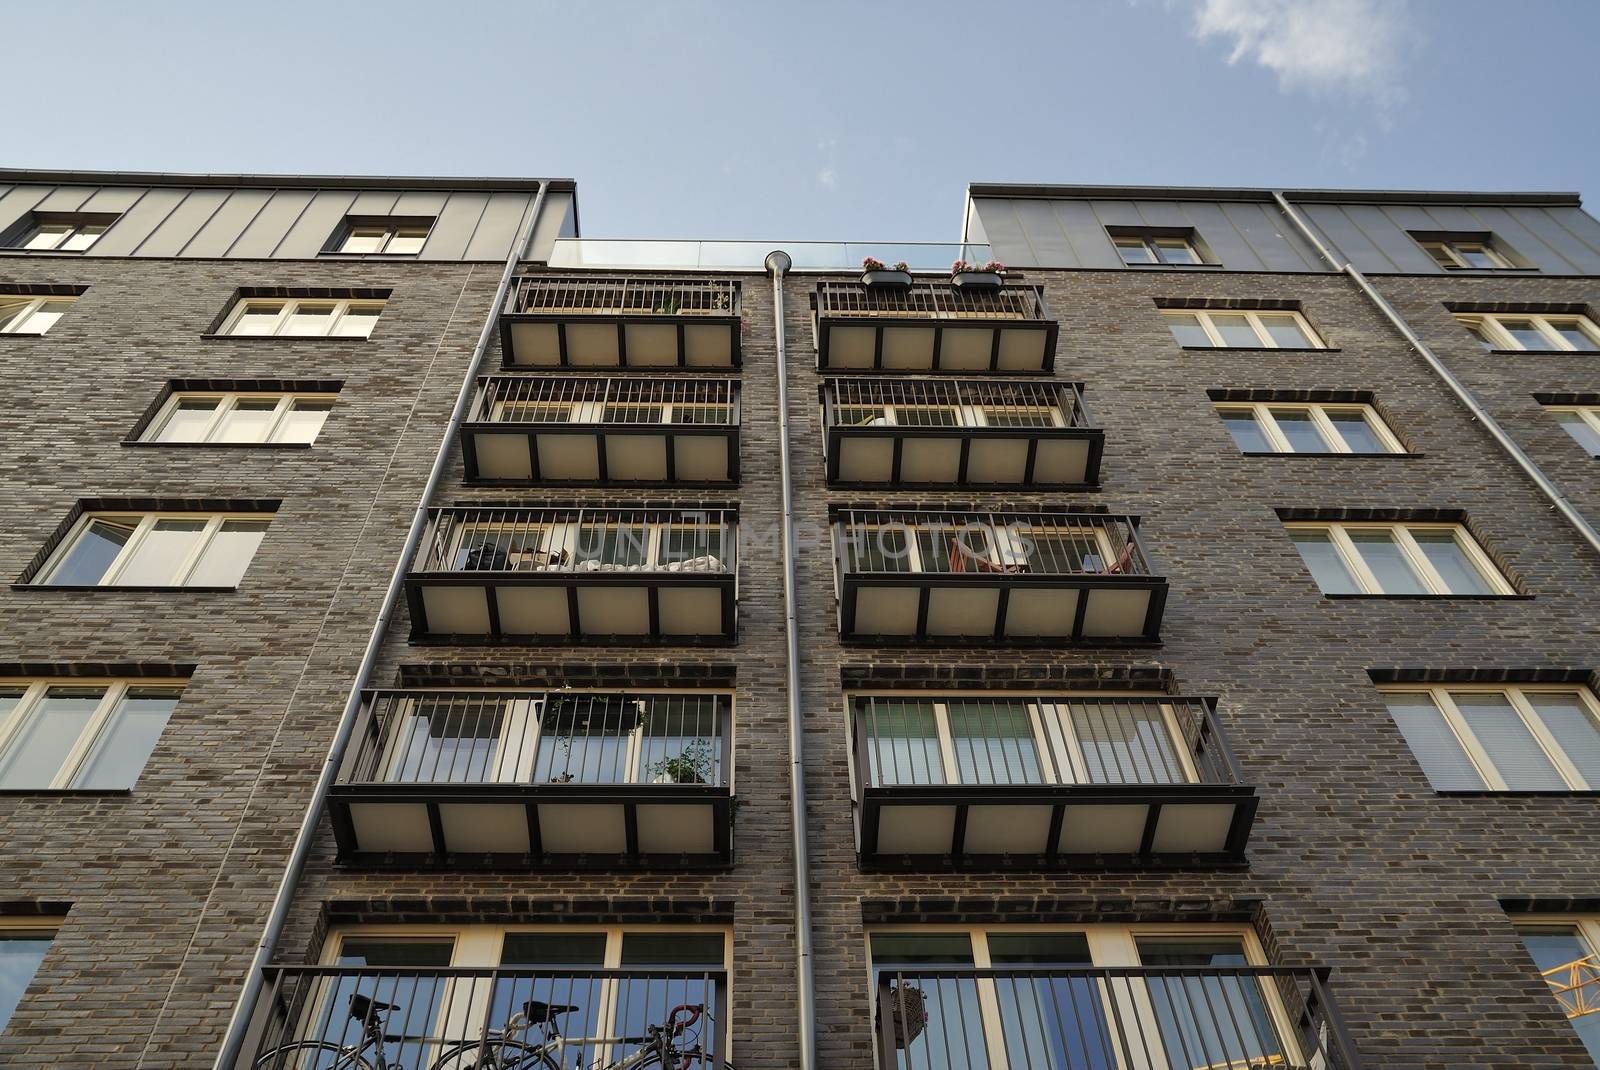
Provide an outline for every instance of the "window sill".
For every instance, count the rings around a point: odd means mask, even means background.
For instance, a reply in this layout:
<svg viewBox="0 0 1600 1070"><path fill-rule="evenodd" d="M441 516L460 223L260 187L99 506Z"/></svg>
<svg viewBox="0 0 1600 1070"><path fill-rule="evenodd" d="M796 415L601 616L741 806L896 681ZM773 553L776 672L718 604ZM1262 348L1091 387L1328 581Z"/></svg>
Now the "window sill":
<svg viewBox="0 0 1600 1070"><path fill-rule="evenodd" d="M386 253L382 252L368 253L358 253L330 250L318 254L318 259L335 260L363 260L372 259L392 261L416 260L420 258L420 253Z"/></svg>
<svg viewBox="0 0 1600 1070"><path fill-rule="evenodd" d="M0 340L15 338L41 338L46 337L47 332L37 332L19 331L17 332L10 332L0 333Z"/></svg>
<svg viewBox="0 0 1600 1070"><path fill-rule="evenodd" d="M1414 594L1323 593L1323 598L1333 600L1408 601L1421 601L1425 600L1459 602L1530 601L1536 596L1528 594L1466 594L1460 595Z"/></svg>
<svg viewBox="0 0 1600 1070"><path fill-rule="evenodd" d="M1343 352L1339 347L1324 348L1316 347L1233 347L1211 346L1180 346L1181 350L1196 352L1264 353L1273 354L1326 354Z"/></svg>
<svg viewBox="0 0 1600 1070"><path fill-rule="evenodd" d="M132 788L0 788L0 797L30 796L108 798L131 797Z"/></svg>
<svg viewBox="0 0 1600 1070"><path fill-rule="evenodd" d="M1542 789L1534 790L1522 789L1500 790L1486 788L1482 789L1461 789L1435 790L1437 796L1451 798L1468 798L1488 796L1499 797L1542 798L1556 798L1568 796L1583 798L1592 798L1600 796L1600 791L1592 789Z"/></svg>
<svg viewBox="0 0 1600 1070"><path fill-rule="evenodd" d="M13 254L25 256L54 256L81 257L90 250L30 249L11 247L0 248L0 254Z"/></svg>
<svg viewBox="0 0 1600 1070"><path fill-rule="evenodd" d="M1264 458L1310 458L1351 460L1364 458L1397 460L1402 459L1422 458L1428 455L1422 452L1400 452L1320 453L1264 451L1240 451L1240 456Z"/></svg>
<svg viewBox="0 0 1600 1070"><path fill-rule="evenodd" d="M127 447L152 448L167 449L171 448L180 449L269 450L310 450L312 443L219 443L197 442L169 442L134 440L123 440L120 445Z"/></svg>
<svg viewBox="0 0 1600 1070"><path fill-rule="evenodd" d="M1600 357L1600 351L1592 350L1528 349L1492 349L1486 351L1488 355L1497 356L1513 356L1520 357L1533 355L1538 356Z"/></svg>
<svg viewBox="0 0 1600 1070"><path fill-rule="evenodd" d="M88 585L42 584L15 582L10 587L18 591L54 591L77 592L94 591L98 592L163 593L183 592L188 593L236 593L238 587L210 586L137 585Z"/></svg>
<svg viewBox="0 0 1600 1070"><path fill-rule="evenodd" d="M1183 264L1153 263L1123 263L1122 268L1141 270L1169 270L1188 271L1192 270L1207 271L1220 271L1225 269L1225 265L1217 263Z"/></svg>
<svg viewBox="0 0 1600 1070"><path fill-rule="evenodd" d="M370 337L348 336L286 335L249 335L204 333L199 337L204 341L277 342L308 343L367 343Z"/></svg>

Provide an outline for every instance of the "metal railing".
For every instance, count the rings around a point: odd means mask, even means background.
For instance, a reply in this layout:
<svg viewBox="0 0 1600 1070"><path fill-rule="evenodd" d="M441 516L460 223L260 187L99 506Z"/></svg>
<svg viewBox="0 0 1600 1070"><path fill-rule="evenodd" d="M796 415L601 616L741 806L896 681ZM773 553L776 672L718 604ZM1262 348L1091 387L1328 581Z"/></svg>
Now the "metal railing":
<svg viewBox="0 0 1600 1070"><path fill-rule="evenodd" d="M843 573L948 574L1023 574L1068 576L1101 575L1151 576L1151 569L1132 516L1090 513L1004 513L905 511L842 509L834 512L836 553Z"/></svg>
<svg viewBox="0 0 1600 1070"><path fill-rule="evenodd" d="M627 316L635 315L736 317L740 315L740 285L733 279L630 276L566 275L541 277L518 276L505 308L508 314Z"/></svg>
<svg viewBox="0 0 1600 1070"><path fill-rule="evenodd" d="M731 761L731 703L728 695L712 693L626 693L472 690L376 690L368 693L357 732L340 773L340 783L432 784L671 784L724 786Z"/></svg>
<svg viewBox="0 0 1600 1070"><path fill-rule="evenodd" d="M1589 955L1541 972L1543 977L1553 992L1569 1020L1600 1013L1600 956Z"/></svg>
<svg viewBox="0 0 1600 1070"><path fill-rule="evenodd" d="M818 284L814 306L819 317L880 317L953 320L988 320L1047 321L1051 319L1044 298L1042 287L1029 284L1009 284L992 291L955 290L948 282L917 282L905 289L868 287L860 283L823 281Z"/></svg>
<svg viewBox="0 0 1600 1070"><path fill-rule="evenodd" d="M586 378L508 375L483 377L467 421L476 423L648 425L653 426L690 425L730 427L738 425L737 381L729 379L686 378L668 379L614 378Z"/></svg>
<svg viewBox="0 0 1600 1070"><path fill-rule="evenodd" d="M954 785L1145 785L1243 783L1241 774L1208 700L1182 697L1017 697L861 696L853 700L857 767L867 786Z"/></svg>
<svg viewBox="0 0 1600 1070"><path fill-rule="evenodd" d="M737 513L729 509L566 509L449 507L434 510L413 565L414 572L525 572L575 574L628 572L732 574L736 564Z"/></svg>
<svg viewBox="0 0 1600 1070"><path fill-rule="evenodd" d="M724 1067L728 1043L726 974L720 970L586 970L509 967L496 969L446 968L267 967L251 1030L235 1070L319 1070L367 1065L412 1070L466 1070L482 1066L614 1068L650 1064L709 1070ZM638 1059L641 1050L662 1056L665 1063ZM423 955L437 948L421 946Z"/></svg>
<svg viewBox="0 0 1600 1070"><path fill-rule="evenodd" d="M1359 1065L1352 1045L1326 990L1322 970L1263 967L1107 967L960 969L909 967L879 969L875 1015L881 1066L910 1070L1099 1070L1355 1070Z"/></svg>
<svg viewBox="0 0 1600 1070"><path fill-rule="evenodd" d="M827 427L871 427L894 426L1020 428L1085 428L1092 425L1078 384L1054 382L997 382L984 380L861 378L830 378L823 383L824 420Z"/></svg>

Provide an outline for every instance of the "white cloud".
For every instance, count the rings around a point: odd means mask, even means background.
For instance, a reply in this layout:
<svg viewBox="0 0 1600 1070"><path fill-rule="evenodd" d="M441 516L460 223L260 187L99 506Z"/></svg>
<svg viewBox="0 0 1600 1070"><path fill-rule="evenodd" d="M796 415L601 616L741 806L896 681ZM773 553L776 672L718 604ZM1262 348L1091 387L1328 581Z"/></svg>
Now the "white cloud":
<svg viewBox="0 0 1600 1070"><path fill-rule="evenodd" d="M832 189L837 187L837 173L834 167L824 167L817 172L817 182L824 187Z"/></svg>
<svg viewBox="0 0 1600 1070"><path fill-rule="evenodd" d="M1231 43L1230 65L1247 59L1277 74L1281 88L1323 92L1343 92L1370 100L1383 112L1403 99L1400 73L1415 36L1403 0L1195 0L1193 32L1202 41L1217 37Z"/></svg>

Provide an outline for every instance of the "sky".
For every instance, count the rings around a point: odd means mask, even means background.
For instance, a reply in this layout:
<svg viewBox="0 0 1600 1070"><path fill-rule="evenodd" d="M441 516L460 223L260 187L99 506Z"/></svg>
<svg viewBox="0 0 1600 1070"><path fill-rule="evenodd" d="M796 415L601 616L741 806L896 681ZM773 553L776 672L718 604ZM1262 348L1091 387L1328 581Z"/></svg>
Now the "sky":
<svg viewBox="0 0 1600 1070"><path fill-rule="evenodd" d="M1575 190L1600 195L1593 42L1600 39L1600 2L1587 0L1193 0L805 2L645 3L388 0L381 3L55 0L12 10L0 86L12 102L4 166L119 170L529 176L576 178L584 237L956 241L968 182Z"/></svg>

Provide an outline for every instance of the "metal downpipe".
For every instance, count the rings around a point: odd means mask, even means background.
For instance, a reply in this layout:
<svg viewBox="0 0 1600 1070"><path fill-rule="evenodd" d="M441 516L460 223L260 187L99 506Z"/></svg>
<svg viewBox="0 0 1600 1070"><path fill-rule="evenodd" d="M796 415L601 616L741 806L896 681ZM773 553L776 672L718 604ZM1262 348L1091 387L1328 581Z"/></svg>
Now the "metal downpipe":
<svg viewBox="0 0 1600 1070"><path fill-rule="evenodd" d="M1566 496L1484 408L1466 386L1459 380L1353 263L1339 260L1320 239L1300 213L1280 191L1273 191L1272 195L1282 213L1328 264L1351 278L1373 305L1377 308L1477 420L1593 549L1600 553L1600 534Z"/></svg>
<svg viewBox="0 0 1600 1070"><path fill-rule="evenodd" d="M214 1070L233 1070L263 985L263 975L284 928L295 889L308 858L329 788L333 783L361 706L362 691L366 688L402 590L405 573L425 530L429 506L447 467L451 448L473 395L476 380L516 270L531 241L549 184L543 182L513 241L490 310L468 364L464 379L399 555L343 711L307 808L216 1060Z"/></svg>
<svg viewBox="0 0 1600 1070"><path fill-rule="evenodd" d="M786 677L789 728L791 815L793 844L799 1033L798 1070L815 1070L815 1003L806 822L806 801L803 756L803 722L799 678L800 659L796 599L795 533L790 445L784 295L784 274L793 267L791 257L777 249L766 257L765 264L772 276L779 415L782 498L782 543L785 615Z"/></svg>

